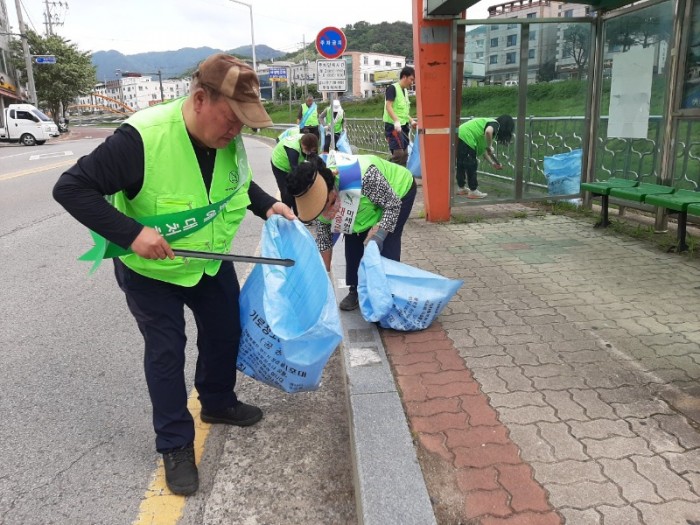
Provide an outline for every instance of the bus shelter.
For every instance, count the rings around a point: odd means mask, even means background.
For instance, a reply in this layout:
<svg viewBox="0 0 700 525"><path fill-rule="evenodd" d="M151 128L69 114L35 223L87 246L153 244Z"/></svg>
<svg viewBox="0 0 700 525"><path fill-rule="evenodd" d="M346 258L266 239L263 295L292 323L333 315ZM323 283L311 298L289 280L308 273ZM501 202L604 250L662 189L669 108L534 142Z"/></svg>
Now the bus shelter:
<svg viewBox="0 0 700 525"><path fill-rule="evenodd" d="M517 121L514 139L508 147L495 147L504 170L492 170L487 162L479 163L479 187L490 194L482 202L518 202L578 198L580 194L553 195L548 184L545 159L580 150L580 182L619 177L695 190L700 185L700 4L692 0L652 0L631 4L623 0L592 0L577 3L542 0L520 0L491 6L488 19L466 20L463 11L474 2L462 0L413 0L414 52L416 59L416 92L426 216L429 221L449 220L452 209L474 203L455 193L457 127L470 117L494 117L507 112ZM465 72L474 70L473 63L484 64L483 82L473 82ZM662 228L665 217L659 211L656 225Z"/></svg>

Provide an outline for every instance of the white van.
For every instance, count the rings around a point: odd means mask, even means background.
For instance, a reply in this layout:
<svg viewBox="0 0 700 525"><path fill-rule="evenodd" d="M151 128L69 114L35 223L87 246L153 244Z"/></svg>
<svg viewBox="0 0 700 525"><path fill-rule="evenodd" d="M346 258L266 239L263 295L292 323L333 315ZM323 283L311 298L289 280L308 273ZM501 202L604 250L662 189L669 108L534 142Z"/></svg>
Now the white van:
<svg viewBox="0 0 700 525"><path fill-rule="evenodd" d="M3 111L3 121L0 130L0 141L19 142L27 146L40 145L44 144L49 138L59 136L59 131L57 125L46 115L34 106L30 104L11 104Z"/></svg>
<svg viewBox="0 0 700 525"><path fill-rule="evenodd" d="M503 85L507 87L518 86L518 80L506 80Z"/></svg>

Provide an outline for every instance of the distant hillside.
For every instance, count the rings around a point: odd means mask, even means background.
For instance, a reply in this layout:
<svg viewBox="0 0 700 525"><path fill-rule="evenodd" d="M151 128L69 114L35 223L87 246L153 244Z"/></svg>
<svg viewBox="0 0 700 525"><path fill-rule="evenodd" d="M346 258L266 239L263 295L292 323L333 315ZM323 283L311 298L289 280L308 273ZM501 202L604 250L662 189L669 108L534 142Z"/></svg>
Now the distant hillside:
<svg viewBox="0 0 700 525"><path fill-rule="evenodd" d="M179 78L192 72L199 62L211 54L222 50L205 47L185 48L173 51L153 52L125 55L115 50L95 52L91 57L97 71L96 75L98 82L117 78L116 70L144 73L155 73L160 69L164 78ZM383 22L379 24L370 24L364 21L344 26L343 30L347 38L347 51L371 52L405 56L410 63L413 59L413 29L411 24L404 22ZM311 41L305 49L286 54L264 45L256 45L256 62L264 62L279 59L299 62L304 59L312 61L322 58L315 49L315 42ZM252 45L247 45L226 51L243 58L252 58Z"/></svg>
<svg viewBox="0 0 700 525"><path fill-rule="evenodd" d="M208 56L221 50L208 47L186 48L173 51L155 52L149 52L130 55L125 55L115 50L95 52L92 56L92 62L96 67L96 77L98 81L103 81L117 78L116 70L144 73L156 73L161 69L163 78L178 78L191 73L200 62ZM256 61L270 60L284 55L284 53L275 50L265 45L256 45ZM248 45L226 51L242 58L252 58L252 46Z"/></svg>

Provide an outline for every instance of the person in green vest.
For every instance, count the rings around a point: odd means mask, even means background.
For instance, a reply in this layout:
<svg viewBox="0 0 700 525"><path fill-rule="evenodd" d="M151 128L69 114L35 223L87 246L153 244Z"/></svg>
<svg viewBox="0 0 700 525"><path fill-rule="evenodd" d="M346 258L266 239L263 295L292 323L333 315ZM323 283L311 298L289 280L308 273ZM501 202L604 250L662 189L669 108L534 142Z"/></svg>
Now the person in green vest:
<svg viewBox="0 0 700 525"><path fill-rule="evenodd" d="M174 494L189 495L198 490L199 480L194 451L195 422L187 407L188 395L185 377L185 305L192 311L197 327L197 360L194 381L201 407L200 419L206 423L245 426L256 424L263 416L261 408L241 402L235 393L237 360L241 328L239 316L239 282L232 262L175 256L174 250L181 249L228 254L247 209L263 219L277 213L291 220L296 217L290 208L265 192L252 179L240 132L244 124L254 129L273 125L259 100L259 81L252 67L234 57L219 52L203 61L193 76L189 95L144 109L131 116L106 141L62 174L54 187L52 196L77 220L119 248L131 250L114 260L115 277L145 342L144 369L152 406L156 449L163 457L166 485ZM147 227L142 221L163 217L161 226ZM113 194L113 205L103 198Z"/></svg>
<svg viewBox="0 0 700 525"><path fill-rule="evenodd" d="M286 178L299 164L304 161L310 156L318 154L318 139L315 134L308 133L288 136L280 140L273 149L271 157L271 166L280 194L280 200L292 209L294 206L294 200L287 190Z"/></svg>
<svg viewBox="0 0 700 525"><path fill-rule="evenodd" d="M399 81L387 87L385 94L385 102L383 116L385 134L392 156L390 161L406 167L408 156L409 135L411 127L415 127L416 122L410 115L410 101L407 89L415 82L415 69L407 65L400 72Z"/></svg>
<svg viewBox="0 0 700 525"><path fill-rule="evenodd" d="M497 118L474 118L461 124L458 129L458 140L456 177L458 186L457 195L464 195L470 199L481 199L486 197L487 193L481 192L478 188L477 172L478 164L478 157L482 155L489 161L494 169L502 170L502 165L498 160L492 146L494 139L498 144L506 145L511 142L514 129L514 121L510 115L502 115Z"/></svg>
<svg viewBox="0 0 700 525"><path fill-rule="evenodd" d="M320 141L319 121L318 108L313 98L310 94L306 99L305 103L300 105L296 122L302 134L310 133L315 135Z"/></svg>
<svg viewBox="0 0 700 525"><path fill-rule="evenodd" d="M359 265L367 242L376 242L382 256L400 262L402 233L415 199L417 187L411 172L404 167L372 155L350 155L334 152L333 157L335 166L333 170L326 166L323 155L300 164L287 180L288 189L295 199L299 219L305 222L317 222L316 241L327 270L330 271L334 233L343 233L345 242L346 282L349 287L349 293L339 304L340 309L347 311L356 309L359 305L357 289Z"/></svg>
<svg viewBox="0 0 700 525"><path fill-rule="evenodd" d="M334 144L336 147L341 135L345 128L345 118L344 111L339 100L335 99L329 107L323 112L322 117L323 125L326 126L326 132L323 147L323 152L328 153L330 149L331 137L330 131L331 121L334 125Z"/></svg>

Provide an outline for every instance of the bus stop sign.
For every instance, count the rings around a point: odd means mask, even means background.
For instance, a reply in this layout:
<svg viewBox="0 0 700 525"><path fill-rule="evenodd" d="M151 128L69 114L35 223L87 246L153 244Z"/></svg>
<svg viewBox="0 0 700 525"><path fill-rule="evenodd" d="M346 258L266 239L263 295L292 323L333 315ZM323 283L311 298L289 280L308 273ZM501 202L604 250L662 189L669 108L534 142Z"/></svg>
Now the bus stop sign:
<svg viewBox="0 0 700 525"><path fill-rule="evenodd" d="M316 47L318 52L326 59L333 59L342 55L345 51L347 44L347 40L345 34L341 29L334 27L326 27L319 32L316 38Z"/></svg>

